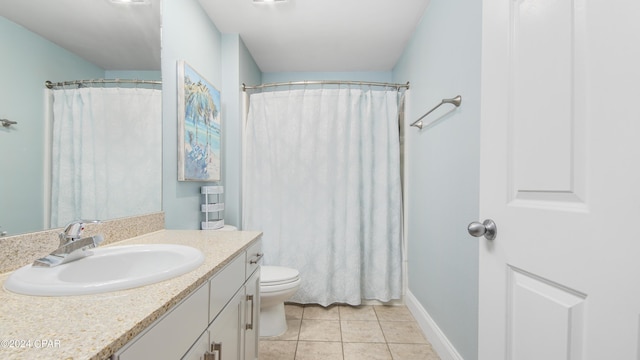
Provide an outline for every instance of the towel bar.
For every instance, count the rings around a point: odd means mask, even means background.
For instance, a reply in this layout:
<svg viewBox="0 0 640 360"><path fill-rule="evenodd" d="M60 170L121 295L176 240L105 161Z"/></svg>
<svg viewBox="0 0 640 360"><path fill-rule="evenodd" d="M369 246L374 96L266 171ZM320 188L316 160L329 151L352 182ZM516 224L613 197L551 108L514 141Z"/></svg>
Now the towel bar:
<svg viewBox="0 0 640 360"><path fill-rule="evenodd" d="M446 103L450 103L458 107L460 106L461 102L462 99L460 95L450 99L442 99L442 101L437 105L411 124L409 125L411 126L418 127L416 128L422 129L424 125L422 122L423 117L424 118L432 112L442 105Z"/></svg>

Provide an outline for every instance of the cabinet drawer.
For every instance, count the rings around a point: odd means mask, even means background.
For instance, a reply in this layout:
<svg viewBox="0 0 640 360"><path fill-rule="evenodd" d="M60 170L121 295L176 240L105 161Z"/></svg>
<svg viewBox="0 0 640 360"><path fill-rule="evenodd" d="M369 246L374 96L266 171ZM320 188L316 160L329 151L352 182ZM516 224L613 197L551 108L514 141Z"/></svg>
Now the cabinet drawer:
<svg viewBox="0 0 640 360"><path fill-rule="evenodd" d="M210 296L209 319L209 323L214 320L219 313L238 290L245 280L245 253L242 254L233 259L228 265L210 280Z"/></svg>
<svg viewBox="0 0 640 360"><path fill-rule="evenodd" d="M262 240L258 239L255 243L248 248L246 252L246 278L249 278L262 262L261 260L263 255L262 248Z"/></svg>
<svg viewBox="0 0 640 360"><path fill-rule="evenodd" d="M206 317L208 302L208 287L206 283L183 301L175 306L169 313L159 319L145 331L113 357L116 359L121 360L156 359L180 359L208 325Z"/></svg>

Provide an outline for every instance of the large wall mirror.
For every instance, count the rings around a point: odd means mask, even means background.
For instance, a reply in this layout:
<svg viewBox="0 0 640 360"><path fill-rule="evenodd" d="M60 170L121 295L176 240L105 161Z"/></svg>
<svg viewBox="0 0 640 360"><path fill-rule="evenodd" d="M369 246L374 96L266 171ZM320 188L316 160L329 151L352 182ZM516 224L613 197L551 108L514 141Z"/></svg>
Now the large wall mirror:
<svg viewBox="0 0 640 360"><path fill-rule="evenodd" d="M0 120L7 120L0 123L0 236L8 236L43 230L80 217L104 220L161 211L161 104L154 102L146 103L129 95L115 95L129 100L134 109L119 108L88 89L100 88L116 94L120 89L133 90L147 88L161 93L160 48L161 0L109 0L89 1L67 0L1 0L0 6ZM132 83L111 83L58 86L50 90L45 87L45 81L60 82L88 79L108 79L137 80ZM130 194L145 194L136 206L124 205L127 196L114 190L125 188ZM65 212L57 203L63 199L81 211L74 213ZM157 108L157 118L150 123L138 121L153 108ZM94 165L121 164L133 160L123 169L115 170ZM88 145L103 143L107 148L97 149L84 147L79 140ZM87 210L85 202L93 202L99 210ZM100 125L91 125L94 118L106 117ZM75 113L88 113L89 120L85 117L76 118ZM93 178L94 184L88 186L83 177ZM140 140L152 132L153 141ZM56 90L65 90L66 97L60 97ZM66 93L69 89L82 90L82 93ZM62 104L68 108L56 108Z"/></svg>

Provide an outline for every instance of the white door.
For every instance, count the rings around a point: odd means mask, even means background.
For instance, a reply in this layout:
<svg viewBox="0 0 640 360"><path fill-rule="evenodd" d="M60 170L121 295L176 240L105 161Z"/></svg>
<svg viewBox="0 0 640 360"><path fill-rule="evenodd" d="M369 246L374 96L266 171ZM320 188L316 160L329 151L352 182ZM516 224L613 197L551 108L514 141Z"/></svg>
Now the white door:
<svg viewBox="0 0 640 360"><path fill-rule="evenodd" d="M558 359L621 360L640 359L638 347L640 320L640 117L640 2L632 0L483 0L483 19L480 220L493 219L497 225L497 237L492 241L480 238L479 360L554 360Z"/></svg>

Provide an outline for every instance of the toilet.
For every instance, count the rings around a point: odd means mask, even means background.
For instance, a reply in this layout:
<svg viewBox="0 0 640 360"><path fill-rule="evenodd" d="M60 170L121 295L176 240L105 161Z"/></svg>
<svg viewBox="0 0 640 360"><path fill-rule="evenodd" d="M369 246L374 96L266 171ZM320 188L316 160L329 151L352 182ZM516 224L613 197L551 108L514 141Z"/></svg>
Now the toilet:
<svg viewBox="0 0 640 360"><path fill-rule="evenodd" d="M294 294L298 289L301 282L298 270L286 267L278 266L261 266L260 281L260 316L259 325L261 337L279 336L285 333L287 328L284 306L284 302Z"/></svg>
<svg viewBox="0 0 640 360"><path fill-rule="evenodd" d="M292 296L298 289L301 282L298 270L291 268L279 266L270 266L260 265L260 311L259 328L261 337L279 336L285 333L287 329L286 317L284 307L284 302ZM214 231L237 231L237 227L226 224L223 228L217 229Z"/></svg>

